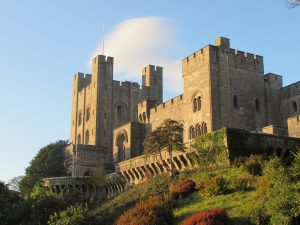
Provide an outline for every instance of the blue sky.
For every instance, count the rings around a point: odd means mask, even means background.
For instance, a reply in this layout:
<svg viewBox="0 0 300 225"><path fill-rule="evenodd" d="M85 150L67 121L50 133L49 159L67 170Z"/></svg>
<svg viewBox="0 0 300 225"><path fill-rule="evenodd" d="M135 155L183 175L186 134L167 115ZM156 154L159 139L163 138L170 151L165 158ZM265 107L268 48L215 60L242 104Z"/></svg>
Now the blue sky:
<svg viewBox="0 0 300 225"><path fill-rule="evenodd" d="M175 63L207 44L213 44L216 37L223 36L230 38L232 48L241 50L264 56L265 72L273 72L283 75L285 85L295 82L299 80L300 29L299 31L300 7L288 10L285 0L256 0L246 1L226 0L206 1L202 0L178 1L155 0L147 1L88 0L84 1L74 0L29 0L25 1L7 0L0 0L0 119L0 180L8 181L12 177L24 174L25 168L41 147L59 139L69 139L71 100L71 78L77 71L90 73L89 60L99 49L102 37L102 22L105 21L105 36L107 52L113 52L120 62L115 75L118 80L128 79L140 82L140 76L133 67L138 71L142 70L140 63L146 62L152 64L161 63L167 73L164 94L165 100L181 93L180 65ZM127 38L123 31L134 25L141 30L138 34L132 33ZM135 62L140 54L143 60ZM123 62L120 58L127 58ZM125 57L127 53L131 57Z"/></svg>

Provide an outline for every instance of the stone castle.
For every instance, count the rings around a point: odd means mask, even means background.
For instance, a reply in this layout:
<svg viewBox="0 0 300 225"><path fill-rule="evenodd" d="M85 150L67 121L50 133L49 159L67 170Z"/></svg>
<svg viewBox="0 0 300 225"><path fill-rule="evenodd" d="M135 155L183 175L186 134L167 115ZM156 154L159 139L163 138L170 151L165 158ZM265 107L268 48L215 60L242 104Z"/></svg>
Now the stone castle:
<svg viewBox="0 0 300 225"><path fill-rule="evenodd" d="M264 74L264 64L262 56L231 49L229 38L220 37L215 40L215 45L208 45L190 55L182 60L182 74L184 82L184 93L166 102L163 102L163 68L151 65L146 66L142 71L142 86L134 82L122 82L113 80L113 58L98 54L92 61L92 74L77 73L73 78L71 128L70 144L67 148L67 163L69 175L80 176L91 174L94 168L104 165L107 170L113 170L113 164L135 157L143 153L143 140L147 134L161 124L164 119L171 118L181 122L184 128L183 139L187 144L197 136L226 127L237 128L283 136L300 137L300 81L283 88L282 76L271 73ZM81 163L74 162L73 152L77 152L76 159L81 158Z"/></svg>

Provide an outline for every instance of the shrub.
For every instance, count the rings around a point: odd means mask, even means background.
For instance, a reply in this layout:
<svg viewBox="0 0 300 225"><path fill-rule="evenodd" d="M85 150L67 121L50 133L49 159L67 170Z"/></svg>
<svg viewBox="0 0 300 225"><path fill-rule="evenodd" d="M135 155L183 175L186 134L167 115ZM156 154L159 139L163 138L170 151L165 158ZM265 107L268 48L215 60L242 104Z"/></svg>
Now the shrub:
<svg viewBox="0 0 300 225"><path fill-rule="evenodd" d="M270 223L270 217L267 213L265 205L265 201L258 201L253 208L251 214L251 222L256 225L269 225Z"/></svg>
<svg viewBox="0 0 300 225"><path fill-rule="evenodd" d="M80 205L74 205L76 206L71 206L69 207L65 210L58 213L54 213L54 214L50 216L50 218L48 222L48 225L90 225L94 223L94 218L90 217L87 211L87 208Z"/></svg>
<svg viewBox="0 0 300 225"><path fill-rule="evenodd" d="M196 138L194 143L193 146L197 152L198 160L197 160L200 165L200 166L205 167L223 165L228 165L229 163L229 158L228 151L226 151L226 147L224 144L224 139L226 136L226 129L221 129L221 130L211 133L203 135L200 136Z"/></svg>
<svg viewBox="0 0 300 225"><path fill-rule="evenodd" d="M256 176L258 175L262 175L262 169L261 160L261 156L257 155L252 155L246 160L245 165L245 167L247 171L248 172L252 175Z"/></svg>
<svg viewBox="0 0 300 225"><path fill-rule="evenodd" d="M211 209L206 211L195 214L189 217L180 223L180 225L227 225L229 222L229 220L226 212L225 209L221 208L214 208L216 209Z"/></svg>
<svg viewBox="0 0 300 225"><path fill-rule="evenodd" d="M270 182L269 178L265 176L261 177L259 177L257 181L257 189L256 193L257 197L266 197L271 185Z"/></svg>
<svg viewBox="0 0 300 225"><path fill-rule="evenodd" d="M118 225L125 225L123 224L130 225L157 225L170 224L173 218L172 209L170 204L169 201L168 201L156 196L157 197L152 197L150 198L146 201L138 203L136 206L128 210L119 217L115 224Z"/></svg>
<svg viewBox="0 0 300 225"><path fill-rule="evenodd" d="M221 175L217 175L207 180L204 184L204 189L205 193L209 196L220 195L226 193L228 190L228 183Z"/></svg>
<svg viewBox="0 0 300 225"><path fill-rule="evenodd" d="M144 191L141 196L141 198L146 198L152 196L162 196L169 192L170 180L170 176L169 178L168 174L162 174L153 177L146 182L145 185Z"/></svg>
<svg viewBox="0 0 300 225"><path fill-rule="evenodd" d="M264 172L264 176L268 178L270 182L270 187L267 193L267 200L265 205L267 212L270 216L270 221L272 225L282 225L280 224L294 225L299 224L297 220L299 220L300 216L300 204L299 206L300 198L300 184L299 180L295 179L293 175L289 171L293 170L295 164L292 164L292 168L287 169L280 159L275 157L276 158L271 158L269 162L265 164Z"/></svg>
<svg viewBox="0 0 300 225"><path fill-rule="evenodd" d="M233 163L234 167L237 167L244 166L246 161L246 157L244 156L240 156L235 158L234 157Z"/></svg>
<svg viewBox="0 0 300 225"><path fill-rule="evenodd" d="M182 181L181 181L174 185L171 191L171 195L173 199L177 199L183 197L185 197L191 193L195 190L196 183L194 181L187 179Z"/></svg>
<svg viewBox="0 0 300 225"><path fill-rule="evenodd" d="M233 187L236 191L240 191L244 192L250 189L251 187L251 183L253 182L253 178L250 176L245 176L243 177L238 177L234 179L232 185L233 183Z"/></svg>

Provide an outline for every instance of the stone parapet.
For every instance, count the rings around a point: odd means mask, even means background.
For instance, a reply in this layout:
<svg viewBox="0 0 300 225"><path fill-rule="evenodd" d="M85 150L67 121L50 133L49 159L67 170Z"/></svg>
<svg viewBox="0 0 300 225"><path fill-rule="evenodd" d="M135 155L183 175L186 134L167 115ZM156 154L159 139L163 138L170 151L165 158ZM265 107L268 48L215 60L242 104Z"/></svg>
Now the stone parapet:
<svg viewBox="0 0 300 225"><path fill-rule="evenodd" d="M97 202L112 198L130 187L129 183L125 180L123 176L117 173L114 173L107 175L105 181L103 185L96 185L93 181L92 177L88 176L72 177L55 177L42 179L44 180L44 185L45 189L51 192L60 193L68 191L76 191L80 193L80 199L92 202Z"/></svg>

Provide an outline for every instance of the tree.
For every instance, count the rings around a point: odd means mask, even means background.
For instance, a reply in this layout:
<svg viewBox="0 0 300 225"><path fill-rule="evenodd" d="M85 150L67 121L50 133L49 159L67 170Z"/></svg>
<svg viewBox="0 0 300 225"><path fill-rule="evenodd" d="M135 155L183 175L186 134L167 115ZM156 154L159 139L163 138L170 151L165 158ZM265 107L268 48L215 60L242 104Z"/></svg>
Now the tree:
<svg viewBox="0 0 300 225"><path fill-rule="evenodd" d="M23 178L25 176L16 176L18 177L13 177L8 183L8 188L11 190L18 192L20 192L20 182Z"/></svg>
<svg viewBox="0 0 300 225"><path fill-rule="evenodd" d="M30 205L26 202L22 200L18 194L14 191L8 189L7 185L3 184L5 183L0 182L0 220L2 225L20 224L24 224L25 223L29 220L30 210Z"/></svg>
<svg viewBox="0 0 300 225"><path fill-rule="evenodd" d="M175 168L171 162L173 155L173 151L179 151L183 152L185 148L183 142L183 126L178 121L170 119L165 119L161 125L154 130L145 138L144 143L144 148L146 153L151 154L158 154L162 162L163 160L162 151L167 151L169 157L169 161L170 168L168 165L162 164L171 175L173 174Z"/></svg>
<svg viewBox="0 0 300 225"><path fill-rule="evenodd" d="M90 216L89 215L86 207L84 207L81 205L74 205L76 206L71 206L69 207L65 210L58 213L54 213L54 214L50 216L50 218L48 222L48 225L90 225L94 223L94 218Z"/></svg>
<svg viewBox="0 0 300 225"><path fill-rule="evenodd" d="M65 175L64 160L64 148L66 147L67 141L60 140L50 144L40 149L37 155L31 160L29 167L26 168L26 172L24 178L20 182L20 189L21 193L25 196L29 196L32 191L35 184L44 178L51 177L56 177Z"/></svg>
<svg viewBox="0 0 300 225"><path fill-rule="evenodd" d="M98 186L104 186L106 179L105 171L104 171L103 167L100 167L96 169L89 178L89 182L93 185Z"/></svg>
<svg viewBox="0 0 300 225"><path fill-rule="evenodd" d="M293 225L300 224L300 178L299 174L300 162L300 151L295 154L295 158L290 169L285 166L279 158L275 157L265 164L264 171L263 169L264 176L270 183L267 193L265 197L266 198L261 207L264 212L262 212L265 218L270 221L270 225Z"/></svg>
<svg viewBox="0 0 300 225"><path fill-rule="evenodd" d="M296 7L300 5L300 0L288 0L288 5L291 9L292 8Z"/></svg>

